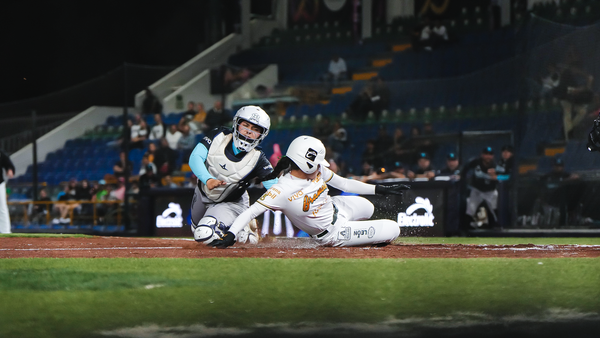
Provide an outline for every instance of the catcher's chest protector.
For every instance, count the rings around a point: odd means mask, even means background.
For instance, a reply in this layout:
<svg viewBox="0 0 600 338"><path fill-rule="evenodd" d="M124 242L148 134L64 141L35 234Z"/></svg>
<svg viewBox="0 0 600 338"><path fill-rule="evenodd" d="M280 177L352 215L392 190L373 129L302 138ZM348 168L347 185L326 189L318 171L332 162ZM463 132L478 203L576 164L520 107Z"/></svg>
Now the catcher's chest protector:
<svg viewBox="0 0 600 338"><path fill-rule="evenodd" d="M205 184L201 185L203 191L208 198L215 202L221 202L232 192L239 187L239 181L251 173L260 157L260 151L253 149L249 152L238 162L234 162L228 159L225 153L225 149L232 139L232 134L225 135L221 133L212 140L212 143L205 163L210 174L217 179L227 182L227 185L219 186L211 190L208 189Z"/></svg>

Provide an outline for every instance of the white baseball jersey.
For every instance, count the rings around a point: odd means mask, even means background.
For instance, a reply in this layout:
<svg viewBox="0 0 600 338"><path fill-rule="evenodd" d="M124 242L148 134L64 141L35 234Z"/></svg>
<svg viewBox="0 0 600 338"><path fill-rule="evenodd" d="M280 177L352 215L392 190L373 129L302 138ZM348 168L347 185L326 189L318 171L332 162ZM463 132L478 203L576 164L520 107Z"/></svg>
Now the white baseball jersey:
<svg viewBox="0 0 600 338"><path fill-rule="evenodd" d="M237 218L229 230L236 235L249 221L268 210L281 210L295 226L312 236L322 235L319 238L324 245L360 245L391 241L399 235L399 228L395 222L387 220L381 220L365 222L352 222L358 220L371 218L374 208L371 202L361 197L347 196L330 197L328 193L328 184L340 190L359 194L374 195L376 186L340 177L324 166L321 166L315 179L303 179L287 174L279 178L278 183L273 186L255 203ZM360 224L362 229L367 222L370 227L374 227L373 231L367 235L367 229L362 239L358 233L358 238L352 238L354 227ZM335 205L338 211L334 221ZM392 231L381 231L385 227ZM371 236L376 232L378 236Z"/></svg>

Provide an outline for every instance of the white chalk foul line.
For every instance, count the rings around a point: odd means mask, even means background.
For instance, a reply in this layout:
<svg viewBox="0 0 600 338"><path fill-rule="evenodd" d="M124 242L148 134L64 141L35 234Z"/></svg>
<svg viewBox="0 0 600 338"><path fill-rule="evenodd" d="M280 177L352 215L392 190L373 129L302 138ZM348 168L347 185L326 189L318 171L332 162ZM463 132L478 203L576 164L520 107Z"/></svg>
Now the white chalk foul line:
<svg viewBox="0 0 600 338"><path fill-rule="evenodd" d="M149 250L172 249L183 249L183 247L110 247L108 248L39 248L17 249L0 249L0 251L75 251L96 250Z"/></svg>

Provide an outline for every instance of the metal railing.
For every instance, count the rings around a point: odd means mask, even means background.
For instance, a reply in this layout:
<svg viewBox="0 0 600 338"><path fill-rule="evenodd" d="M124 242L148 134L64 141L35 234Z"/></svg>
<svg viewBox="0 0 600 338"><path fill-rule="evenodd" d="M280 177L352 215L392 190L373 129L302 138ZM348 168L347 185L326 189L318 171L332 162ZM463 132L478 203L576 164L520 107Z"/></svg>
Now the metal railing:
<svg viewBox="0 0 600 338"><path fill-rule="evenodd" d="M33 141L33 135L31 130L26 130L10 136L5 137L0 139L0 148L11 154L20 149L24 147ZM63 120L51 123L36 128L36 134L38 138L52 130L63 123Z"/></svg>
<svg viewBox="0 0 600 338"><path fill-rule="evenodd" d="M95 202L82 200L78 201L74 200L72 201L9 201L7 203L11 212L11 222L24 224L41 223L40 217L46 222L41 224L51 224L52 214L61 210L55 210L54 206L64 205L68 207L69 219L68 224L60 224L73 226L75 222L83 221L87 225L98 225L102 223L121 226L123 219L123 210L122 205L123 201L118 200L110 201L97 201ZM46 207L41 211L36 211L34 206L41 205ZM84 207L91 204L91 210ZM75 212L76 209L80 212Z"/></svg>

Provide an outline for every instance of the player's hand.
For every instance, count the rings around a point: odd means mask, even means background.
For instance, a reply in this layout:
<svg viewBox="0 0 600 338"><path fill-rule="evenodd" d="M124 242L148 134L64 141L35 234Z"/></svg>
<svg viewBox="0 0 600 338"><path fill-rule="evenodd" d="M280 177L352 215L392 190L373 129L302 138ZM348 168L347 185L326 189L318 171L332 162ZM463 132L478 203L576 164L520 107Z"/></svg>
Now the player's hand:
<svg viewBox="0 0 600 338"><path fill-rule="evenodd" d="M211 178L207 180L206 185L209 190L211 190L219 186L226 185L226 182L224 181Z"/></svg>
<svg viewBox="0 0 600 338"><path fill-rule="evenodd" d="M387 195L391 194L396 195L402 195L404 190L409 190L410 186L402 184L398 184L394 185L390 185L388 186L380 185L376 185L375 189L375 193L381 195Z"/></svg>
<svg viewBox="0 0 600 338"><path fill-rule="evenodd" d="M227 231L220 239L216 239L207 245L211 246L224 249L235 244L235 235L231 232Z"/></svg>

